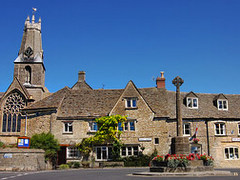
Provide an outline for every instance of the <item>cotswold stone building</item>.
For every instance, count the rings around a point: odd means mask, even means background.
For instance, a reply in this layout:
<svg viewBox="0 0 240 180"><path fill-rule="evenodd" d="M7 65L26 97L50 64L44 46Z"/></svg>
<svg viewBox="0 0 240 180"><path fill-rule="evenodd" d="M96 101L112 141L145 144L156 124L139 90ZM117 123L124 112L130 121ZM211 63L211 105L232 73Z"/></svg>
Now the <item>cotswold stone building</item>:
<svg viewBox="0 0 240 180"><path fill-rule="evenodd" d="M163 73L156 80L156 87L144 88L137 88L131 80L124 89L93 89L87 83L85 79L85 72L81 71L78 74L78 81L71 87L66 87L54 93L49 93L44 84L45 80L45 69L43 59L43 54L41 36L41 18L37 23L33 14L31 22L29 16L25 22L22 42L17 59L14 62L14 77L12 82L5 93L0 93L0 140L5 143L10 144L16 143L19 136L31 136L36 133L47 132L51 132L59 141L61 145L61 150L58 155L59 164L64 163L67 161L81 159L81 155L74 146L77 143L81 142L83 138L91 136L97 131L97 125L95 119L99 117L119 114L128 116L128 121L118 128L123 131L121 138L125 145L120 152L123 157L127 156L138 155L142 149L144 154L151 154L156 148L160 154L172 153L172 138L176 136L177 132L176 119L176 97L175 92L169 91L165 88L165 79ZM183 123L182 135L192 137L198 127L197 136L200 140L198 144L191 142L191 152L205 153L211 155L215 158L215 165L223 167L240 167L239 153L240 145L240 95L212 94L206 94L190 92L181 92L181 103ZM105 161L111 159L111 145L95 147L94 155L96 161Z"/></svg>

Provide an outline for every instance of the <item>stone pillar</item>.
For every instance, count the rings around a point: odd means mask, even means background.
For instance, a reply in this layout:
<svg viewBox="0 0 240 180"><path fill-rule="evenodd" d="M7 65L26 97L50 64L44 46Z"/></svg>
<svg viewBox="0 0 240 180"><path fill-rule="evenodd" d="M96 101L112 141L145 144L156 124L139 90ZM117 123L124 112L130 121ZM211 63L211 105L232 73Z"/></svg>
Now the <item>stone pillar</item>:
<svg viewBox="0 0 240 180"><path fill-rule="evenodd" d="M172 83L176 86L176 110L177 128L177 137L176 137L173 139L174 147L175 154L189 154L189 137L184 137L183 134L182 120L181 105L180 87L184 82L178 75L177 77L173 79Z"/></svg>

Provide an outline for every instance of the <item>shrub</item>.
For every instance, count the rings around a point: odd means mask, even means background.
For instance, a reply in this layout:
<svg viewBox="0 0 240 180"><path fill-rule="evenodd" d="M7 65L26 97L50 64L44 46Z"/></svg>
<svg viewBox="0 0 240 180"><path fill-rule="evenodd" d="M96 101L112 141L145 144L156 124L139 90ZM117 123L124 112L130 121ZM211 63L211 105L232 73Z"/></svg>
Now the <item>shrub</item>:
<svg viewBox="0 0 240 180"><path fill-rule="evenodd" d="M57 156L57 151L60 150L60 147L58 142L51 133L40 133L42 134L37 134L33 135L31 139L31 143L30 147L36 149L41 149L45 150L45 159L48 160L54 164L52 165L55 165Z"/></svg>
<svg viewBox="0 0 240 180"><path fill-rule="evenodd" d="M5 146L5 144L4 143L0 141L0 148L4 148Z"/></svg>
<svg viewBox="0 0 240 180"><path fill-rule="evenodd" d="M80 163L78 162L74 162L72 167L75 168L79 168L80 167Z"/></svg>
<svg viewBox="0 0 240 180"><path fill-rule="evenodd" d="M59 169L68 169L69 167L69 165L67 164L61 164L59 167Z"/></svg>
<svg viewBox="0 0 240 180"><path fill-rule="evenodd" d="M122 158L122 159L124 162L124 166L129 167L138 167L145 166L149 166L149 162L151 161L151 156L145 155L141 155L137 156L133 156Z"/></svg>

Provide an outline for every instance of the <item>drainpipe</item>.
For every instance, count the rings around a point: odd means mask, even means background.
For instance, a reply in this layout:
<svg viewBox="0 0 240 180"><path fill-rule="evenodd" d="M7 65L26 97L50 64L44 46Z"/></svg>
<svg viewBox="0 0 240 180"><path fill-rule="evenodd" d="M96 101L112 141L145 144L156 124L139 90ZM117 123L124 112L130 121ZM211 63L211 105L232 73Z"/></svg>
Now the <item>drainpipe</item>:
<svg viewBox="0 0 240 180"><path fill-rule="evenodd" d="M27 136L27 114L26 112L25 119L25 136Z"/></svg>
<svg viewBox="0 0 240 180"><path fill-rule="evenodd" d="M207 142L207 146L208 156L210 156L210 151L209 138L209 131L208 124L208 120L205 120L206 128L206 132Z"/></svg>

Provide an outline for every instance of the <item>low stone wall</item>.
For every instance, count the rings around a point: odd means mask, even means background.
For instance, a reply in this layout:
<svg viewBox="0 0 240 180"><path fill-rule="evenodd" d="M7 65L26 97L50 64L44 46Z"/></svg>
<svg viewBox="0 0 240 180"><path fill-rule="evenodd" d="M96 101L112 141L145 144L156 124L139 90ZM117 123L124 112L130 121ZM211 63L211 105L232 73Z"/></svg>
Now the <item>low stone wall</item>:
<svg viewBox="0 0 240 180"><path fill-rule="evenodd" d="M44 155L44 150L36 149L24 149L10 148L6 148L4 149L0 149L0 171L29 171L44 170L46 169L46 165Z"/></svg>

